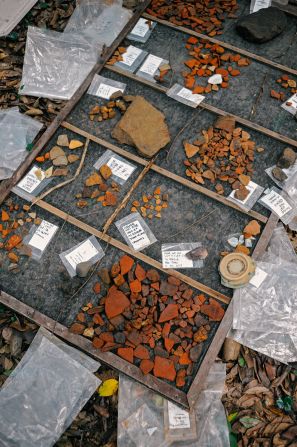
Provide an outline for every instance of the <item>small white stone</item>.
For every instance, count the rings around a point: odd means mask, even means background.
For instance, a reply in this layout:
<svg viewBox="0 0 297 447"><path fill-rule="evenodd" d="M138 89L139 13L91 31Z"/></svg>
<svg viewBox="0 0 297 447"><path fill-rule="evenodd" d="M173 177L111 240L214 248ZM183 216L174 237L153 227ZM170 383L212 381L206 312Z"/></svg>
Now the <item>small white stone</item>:
<svg viewBox="0 0 297 447"><path fill-rule="evenodd" d="M249 238L245 240L245 245L247 248L251 248L253 245L253 243L251 239Z"/></svg>
<svg viewBox="0 0 297 447"><path fill-rule="evenodd" d="M233 237L229 239L228 240L229 245L235 248L238 246L239 242L238 238L234 237Z"/></svg>
<svg viewBox="0 0 297 447"><path fill-rule="evenodd" d="M209 78L208 81L209 84L217 85L222 83L223 81L222 75L220 74L215 74Z"/></svg>
<svg viewBox="0 0 297 447"><path fill-rule="evenodd" d="M244 244L244 240L245 240L243 235L242 234L239 238L239 243L240 245Z"/></svg>

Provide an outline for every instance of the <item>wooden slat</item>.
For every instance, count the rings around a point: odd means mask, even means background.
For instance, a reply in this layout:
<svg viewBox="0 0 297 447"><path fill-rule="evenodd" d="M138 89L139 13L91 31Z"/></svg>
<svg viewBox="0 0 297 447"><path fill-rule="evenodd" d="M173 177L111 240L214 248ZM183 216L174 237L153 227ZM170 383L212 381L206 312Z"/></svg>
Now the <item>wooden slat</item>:
<svg viewBox="0 0 297 447"><path fill-rule="evenodd" d="M136 252L131 248L123 243L103 233L97 229L83 222L71 215L57 208L43 200L39 200L36 205L54 215L90 234L93 235L124 252L136 258L169 275L174 276L193 287L227 304L230 302L230 298L227 296L175 270L171 269L164 269L161 263L146 255L140 252Z"/></svg>
<svg viewBox="0 0 297 447"><path fill-rule="evenodd" d="M5 199L11 190L20 180L28 168L52 137L59 127L62 121L64 121L83 95L88 90L89 86L92 81L95 74L100 73L106 63L125 37L133 28L142 14L142 13L149 4L151 0L145 0L140 6L110 47L107 48L84 81L71 98L66 104L50 125L35 144L33 149L26 158L10 179L2 181L0 188L0 205ZM66 72L64 76L68 76Z"/></svg>
<svg viewBox="0 0 297 447"><path fill-rule="evenodd" d="M150 169L155 172L174 181L202 194L227 206L252 217L263 223L267 222L268 218L261 214L252 210L250 211L245 211L234 203L230 201L225 197L220 195L219 194L180 176L155 164L153 164ZM150 162L125 150L101 138L95 136L67 122L63 122L61 126L77 134L89 139L114 152L140 164L145 166Z"/></svg>
<svg viewBox="0 0 297 447"><path fill-rule="evenodd" d="M297 70L273 61L261 56L240 48L228 43L221 40L210 37L204 34L199 33L195 31L185 27L176 25L166 20L160 19L154 16L144 13L143 17L156 22L180 32L206 40L214 44L218 44L222 47L242 55L266 65L270 66L274 68L293 75L297 75Z"/></svg>
<svg viewBox="0 0 297 447"><path fill-rule="evenodd" d="M235 118L236 122L251 129L255 130L270 137L294 147L297 148L297 140L292 139L262 126L255 123L249 120L236 115L230 113L202 101L197 107L207 110L220 116L231 116ZM111 71L133 80L137 82L148 86L158 91L162 92L166 95L168 88L157 84L127 71L114 66L110 66L106 65L105 68Z"/></svg>

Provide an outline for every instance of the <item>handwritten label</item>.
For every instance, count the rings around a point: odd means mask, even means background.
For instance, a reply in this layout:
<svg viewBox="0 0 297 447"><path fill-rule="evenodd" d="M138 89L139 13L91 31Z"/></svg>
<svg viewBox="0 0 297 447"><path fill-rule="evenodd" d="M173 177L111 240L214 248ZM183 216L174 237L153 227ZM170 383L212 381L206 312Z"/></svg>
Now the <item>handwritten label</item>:
<svg viewBox="0 0 297 447"><path fill-rule="evenodd" d="M235 190L232 191L229 196L230 197L242 204L245 204L249 199L255 190L257 189L258 185L255 183L251 181L250 181L248 185L247 184L246 189L248 189L249 193L245 199L244 200L240 200L235 197Z"/></svg>
<svg viewBox="0 0 297 447"><path fill-rule="evenodd" d="M190 420L189 413L186 411L180 408L171 402L168 402L168 408L169 428L172 429L183 429L190 428L191 424L190 425Z"/></svg>
<svg viewBox="0 0 297 447"><path fill-rule="evenodd" d="M122 55L123 60L120 62L127 65L130 66L132 65L142 52L142 50L138 48L131 45L126 49L128 50L124 53Z"/></svg>
<svg viewBox="0 0 297 447"><path fill-rule="evenodd" d="M294 115L297 113L297 93L296 93L286 101L283 103L281 107L285 110Z"/></svg>
<svg viewBox="0 0 297 447"><path fill-rule="evenodd" d="M260 9L269 8L267 7L271 6L271 0L255 0L255 3L252 12L254 13L260 10Z"/></svg>
<svg viewBox="0 0 297 447"><path fill-rule="evenodd" d="M17 187L18 187L29 193L33 193L33 192L40 184L45 177L45 173L35 166L33 166L33 167L26 175L17 185ZM37 170L40 174L40 176L35 175Z"/></svg>
<svg viewBox="0 0 297 447"><path fill-rule="evenodd" d="M124 89L101 83L96 93L96 95L102 98L106 99L110 99L111 95L114 93L118 91L124 92Z"/></svg>
<svg viewBox="0 0 297 447"><path fill-rule="evenodd" d="M261 202L262 202L268 206L271 210L277 214L280 218L290 211L292 208L288 202L280 195L276 192L272 190L267 194L261 198Z"/></svg>
<svg viewBox="0 0 297 447"><path fill-rule="evenodd" d="M84 262L88 261L96 255L97 255L98 251L96 248L89 239L80 244L77 248L76 248L64 257L66 258L66 259L74 270L76 270L76 266L81 263Z"/></svg>
<svg viewBox="0 0 297 447"><path fill-rule="evenodd" d="M142 66L141 65L140 70L141 72L149 74L150 76L154 76L158 68L162 62L164 60L161 58L150 54L146 59Z"/></svg>
<svg viewBox="0 0 297 447"><path fill-rule="evenodd" d="M253 276L249 282L251 284L257 288L259 287L266 278L268 274L265 271L258 267L256 267L255 275Z"/></svg>
<svg viewBox="0 0 297 447"><path fill-rule="evenodd" d="M142 18L139 19L139 20L133 29L132 28L131 34L142 37L144 37L150 29L146 19Z"/></svg>
<svg viewBox="0 0 297 447"><path fill-rule="evenodd" d="M112 172L112 174L126 181L131 175L135 169L135 166L130 165L114 157L111 157L107 163L107 164L110 168Z"/></svg>
<svg viewBox="0 0 297 447"><path fill-rule="evenodd" d="M188 89L183 87L177 94L177 96L186 100L192 102L196 105L198 105L204 100L205 96L198 94L193 94L191 90Z"/></svg>
<svg viewBox="0 0 297 447"><path fill-rule="evenodd" d="M192 268L193 266L193 260L187 258L185 254L189 252L189 250L180 250L182 251L175 250L169 251L171 250L166 250L162 251L162 264L163 268Z"/></svg>
<svg viewBox="0 0 297 447"><path fill-rule="evenodd" d="M133 249L138 250L142 249L146 247L151 244L151 242L144 229L138 220L129 223L125 225L123 225L123 229L133 248Z"/></svg>
<svg viewBox="0 0 297 447"><path fill-rule="evenodd" d="M38 227L30 240L28 244L29 245L38 249L42 251L44 251L47 246L48 245L58 229L58 226L55 225L43 219L41 223Z"/></svg>

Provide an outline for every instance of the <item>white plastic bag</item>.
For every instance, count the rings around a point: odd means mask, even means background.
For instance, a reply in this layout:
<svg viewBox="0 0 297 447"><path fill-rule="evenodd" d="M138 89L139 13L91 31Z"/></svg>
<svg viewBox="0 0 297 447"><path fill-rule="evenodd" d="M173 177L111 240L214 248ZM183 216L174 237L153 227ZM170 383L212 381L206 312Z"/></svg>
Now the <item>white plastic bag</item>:
<svg viewBox="0 0 297 447"><path fill-rule="evenodd" d="M49 447L54 445L100 384L100 380L91 372L97 369L101 365L58 339L44 329L40 329L30 347L14 371L5 383L0 392L0 447Z"/></svg>
<svg viewBox="0 0 297 447"><path fill-rule="evenodd" d="M96 63L102 48L96 48L92 45L81 39L76 35L29 27L28 29L26 47L21 85L19 92L21 94L47 98L66 99L70 99L85 79Z"/></svg>

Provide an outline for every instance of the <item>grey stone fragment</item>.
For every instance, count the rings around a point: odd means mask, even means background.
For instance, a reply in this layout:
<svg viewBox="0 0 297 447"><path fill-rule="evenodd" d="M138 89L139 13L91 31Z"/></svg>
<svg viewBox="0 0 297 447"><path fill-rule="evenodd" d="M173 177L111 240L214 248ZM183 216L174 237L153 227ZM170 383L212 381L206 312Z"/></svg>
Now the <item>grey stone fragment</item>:
<svg viewBox="0 0 297 447"><path fill-rule="evenodd" d="M286 169L290 167L295 163L297 155L295 151L289 147L284 149L283 153L279 159L277 163L277 165L279 168Z"/></svg>
<svg viewBox="0 0 297 447"><path fill-rule="evenodd" d="M91 266L92 268L92 263L89 261L85 261L87 262L84 262L77 264L76 268L76 272L77 276L81 278L85 278L88 274L90 270Z"/></svg>
<svg viewBox="0 0 297 447"><path fill-rule="evenodd" d="M275 179L281 182L285 181L288 177L287 176L283 171L282 169L277 166L272 169L272 174Z"/></svg>
<svg viewBox="0 0 297 447"><path fill-rule="evenodd" d="M262 43L267 42L271 40L280 34L284 31L287 25L287 19L286 14L275 7L269 7L243 17L237 22L236 26L236 30L241 37L248 41L258 43Z"/></svg>

